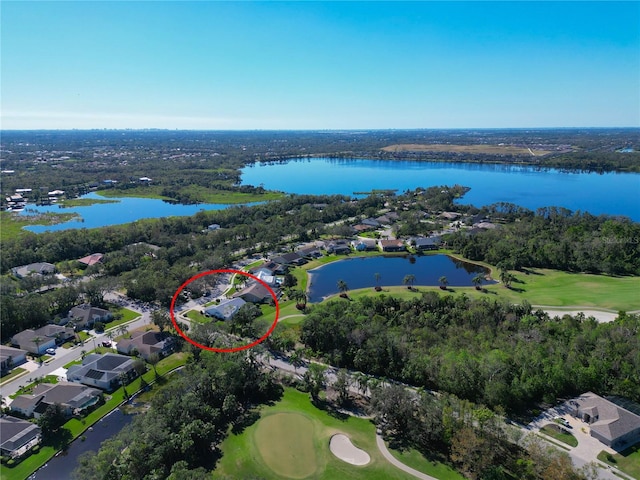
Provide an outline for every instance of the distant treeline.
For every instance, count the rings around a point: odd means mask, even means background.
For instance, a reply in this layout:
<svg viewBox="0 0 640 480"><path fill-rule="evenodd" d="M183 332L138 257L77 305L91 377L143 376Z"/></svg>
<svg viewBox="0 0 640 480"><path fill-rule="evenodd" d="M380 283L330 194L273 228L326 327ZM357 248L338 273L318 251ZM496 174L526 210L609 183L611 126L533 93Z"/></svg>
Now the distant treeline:
<svg viewBox="0 0 640 480"><path fill-rule="evenodd" d="M509 222L493 230L484 230L472 236L462 231L447 236L447 244L468 259L485 261L493 265L499 265L506 269L520 269L524 267L552 268L565 271L612 274L617 275L640 275L640 223L621 217L597 216L556 207L538 209L535 213L509 204L496 204L481 210L494 217L501 217Z"/></svg>

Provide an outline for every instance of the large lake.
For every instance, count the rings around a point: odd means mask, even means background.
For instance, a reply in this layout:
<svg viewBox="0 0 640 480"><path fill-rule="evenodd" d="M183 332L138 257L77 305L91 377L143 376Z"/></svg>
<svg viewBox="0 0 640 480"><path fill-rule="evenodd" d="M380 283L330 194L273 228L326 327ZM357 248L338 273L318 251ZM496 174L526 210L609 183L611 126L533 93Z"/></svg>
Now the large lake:
<svg viewBox="0 0 640 480"><path fill-rule="evenodd" d="M125 197L121 198L106 198L93 193L81 197L89 199L114 200L118 203L98 203L86 206L63 208L59 205L40 206L28 205L28 210L34 210L38 212L75 213L81 217L62 223L49 226L36 225L24 227L25 229L36 233L47 231L56 231L68 229L87 228L94 228L128 223L147 218L155 218L173 216L187 216L192 215L202 210L221 210L233 205L221 204L200 204L186 205L170 203L157 199ZM29 215L29 211L25 210L20 214Z"/></svg>
<svg viewBox="0 0 640 480"><path fill-rule="evenodd" d="M532 209L549 206L561 206L572 210L588 211L593 214L625 215L640 222L640 174L624 173L568 173L553 169L540 169L528 166L515 166L495 164L466 164L462 163L313 158L295 160L284 163L256 164L242 169L242 184L262 185L266 188L300 194L340 194L351 195L355 192L369 191L373 189L396 189L400 192L420 187L460 184L472 188L463 199L462 203L481 206L499 202L509 202Z"/></svg>
<svg viewBox="0 0 640 480"><path fill-rule="evenodd" d="M472 279L478 274L489 274L485 268L466 262L459 261L445 255L435 255L413 256L381 256L348 258L334 262L328 264L309 271L308 297L310 302L320 302L326 297L338 293L337 283L341 279L348 285L349 289L372 288L379 284L381 287L403 285L404 276L411 274L415 276L415 285L439 286L439 277L446 276L450 287L472 286ZM380 280L377 284L375 274L380 273ZM484 281L486 284L495 282Z"/></svg>

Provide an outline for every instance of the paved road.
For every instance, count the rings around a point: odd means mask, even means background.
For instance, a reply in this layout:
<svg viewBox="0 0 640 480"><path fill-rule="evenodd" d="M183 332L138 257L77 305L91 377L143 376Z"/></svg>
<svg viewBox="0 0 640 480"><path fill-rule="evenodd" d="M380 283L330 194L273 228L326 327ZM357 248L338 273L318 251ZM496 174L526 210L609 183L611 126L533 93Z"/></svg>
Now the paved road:
<svg viewBox="0 0 640 480"><path fill-rule="evenodd" d="M0 387L0 395L7 397L15 393L22 387L32 383L35 378L39 377L43 377L64 366L66 364L81 359L83 350L86 351L92 350L103 342L109 340L106 332L97 335L94 331L90 331L93 337L85 342L83 346L78 345L68 349L60 347L56 348L56 353L53 359L46 363L36 368L31 372L6 383ZM141 311L135 307L127 306L130 310L134 310L141 315L139 317L126 324L129 331L143 326L149 324L150 320L150 315L149 311ZM105 297L109 300L113 300L117 298L123 298L113 294L107 294Z"/></svg>
<svg viewBox="0 0 640 480"><path fill-rule="evenodd" d="M385 459L399 469L413 476L422 480L439 480L435 477L433 477L416 470L404 464L395 458L389 451L383 439L380 435L376 434L376 441L378 448Z"/></svg>

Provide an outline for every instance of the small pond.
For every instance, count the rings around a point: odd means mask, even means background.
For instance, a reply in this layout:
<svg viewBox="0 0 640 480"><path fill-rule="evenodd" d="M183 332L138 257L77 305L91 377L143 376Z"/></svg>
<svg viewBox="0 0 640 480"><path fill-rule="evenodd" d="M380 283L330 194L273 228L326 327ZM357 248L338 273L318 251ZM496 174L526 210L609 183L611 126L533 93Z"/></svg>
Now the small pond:
<svg viewBox="0 0 640 480"><path fill-rule="evenodd" d="M342 279L351 290L376 286L376 273L380 274L379 286L402 286L405 275L415 275L415 286L438 286L440 277L445 276L450 287L472 286L472 279L478 274L489 274L488 270L483 267L466 262L460 261L446 255L426 255L384 256L349 258L328 264L309 271L309 284L308 293L310 302L321 302L325 297L338 293L337 282ZM485 284L496 283L485 280Z"/></svg>

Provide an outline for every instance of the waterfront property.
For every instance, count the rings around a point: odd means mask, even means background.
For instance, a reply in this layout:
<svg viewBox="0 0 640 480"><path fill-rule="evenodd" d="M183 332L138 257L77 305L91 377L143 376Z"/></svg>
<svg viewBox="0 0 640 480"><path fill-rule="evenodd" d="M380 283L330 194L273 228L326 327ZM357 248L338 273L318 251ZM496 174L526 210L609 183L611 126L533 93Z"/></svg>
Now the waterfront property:
<svg viewBox="0 0 640 480"><path fill-rule="evenodd" d="M93 386L109 391L117 387L121 384L121 375L127 378L131 378L135 375L134 368L134 362L132 358L117 354L108 353L103 355L97 354L91 354L86 356L82 361L82 365L72 365L67 372L67 380L82 383L86 385Z"/></svg>
<svg viewBox="0 0 640 480"><path fill-rule="evenodd" d="M31 395L19 395L12 402L10 406L11 411L17 412L27 417L39 418L51 404L59 404L62 408L67 416L78 414L86 408L95 404L99 401L102 395L101 391L87 386L69 382L60 382L56 384L43 383L37 384Z"/></svg>
<svg viewBox="0 0 640 480"><path fill-rule="evenodd" d="M254 303L264 303L268 302L273 299L271 293L261 284L257 282L247 287L238 292L233 295L234 298L240 298L247 302Z"/></svg>
<svg viewBox="0 0 640 480"><path fill-rule="evenodd" d="M32 447L40 443L41 437L41 429L33 423L10 416L4 415L0 417L0 453L4 456L9 456L12 458L18 458L25 454Z"/></svg>

